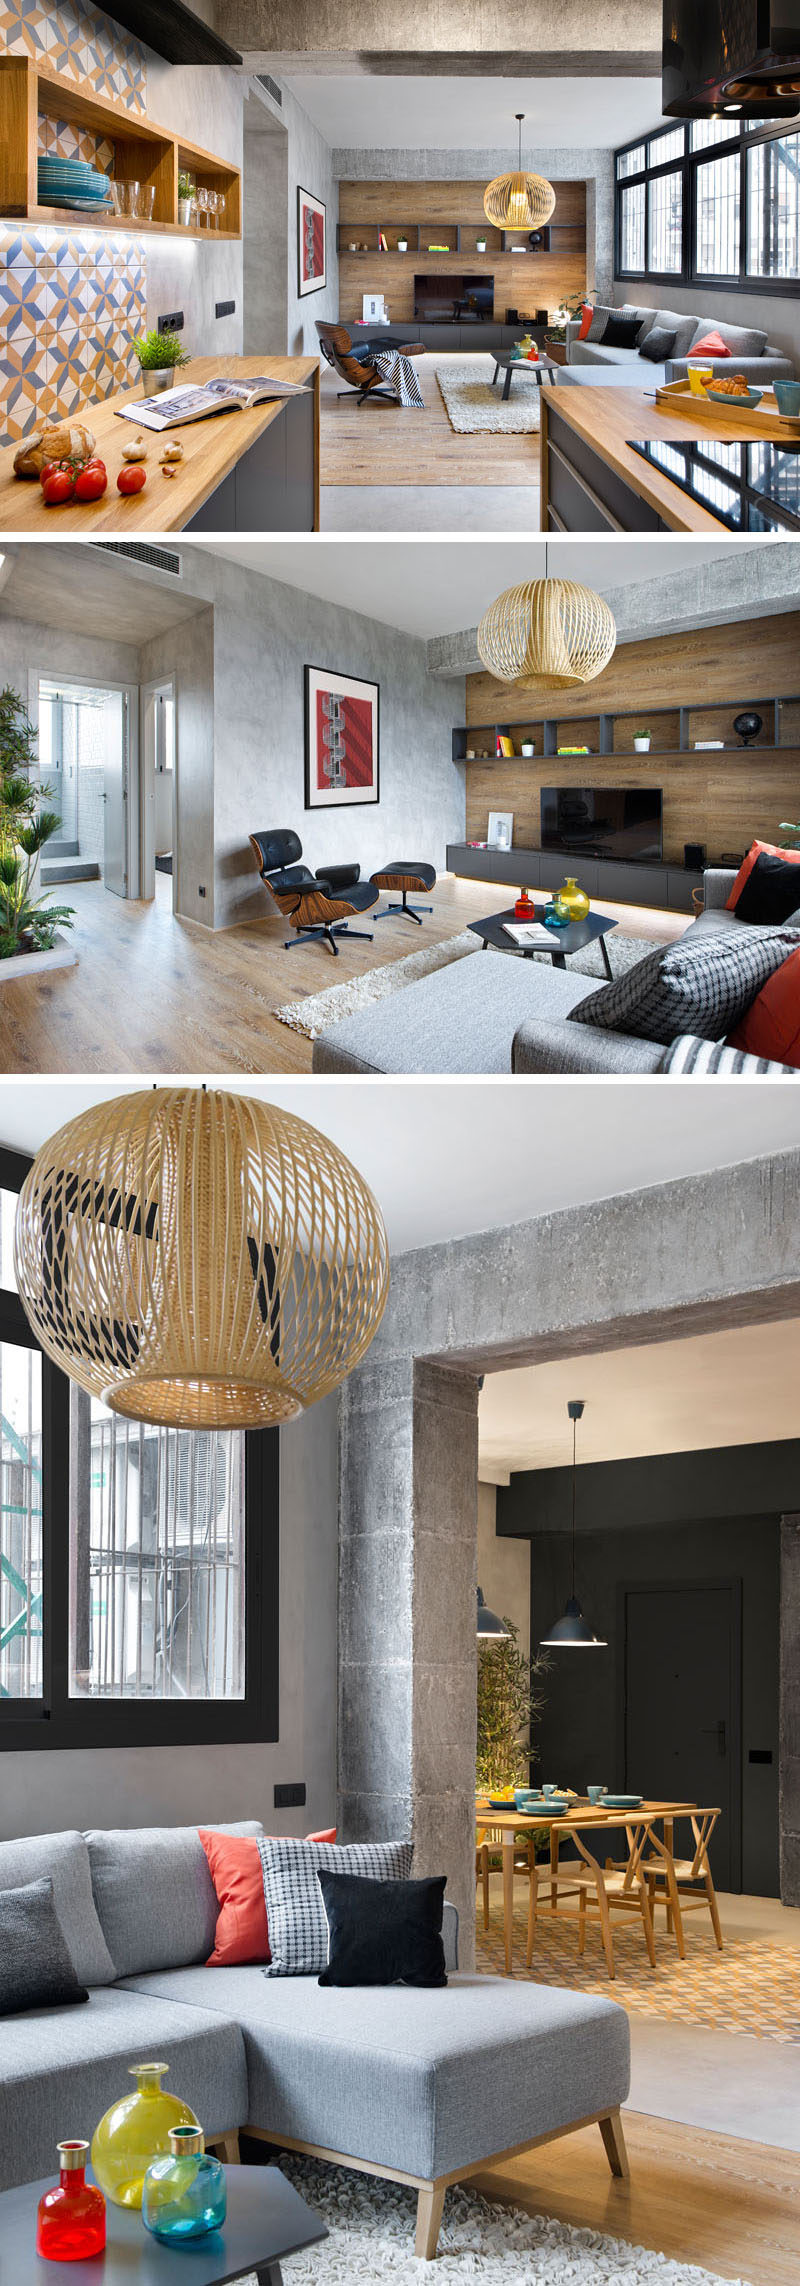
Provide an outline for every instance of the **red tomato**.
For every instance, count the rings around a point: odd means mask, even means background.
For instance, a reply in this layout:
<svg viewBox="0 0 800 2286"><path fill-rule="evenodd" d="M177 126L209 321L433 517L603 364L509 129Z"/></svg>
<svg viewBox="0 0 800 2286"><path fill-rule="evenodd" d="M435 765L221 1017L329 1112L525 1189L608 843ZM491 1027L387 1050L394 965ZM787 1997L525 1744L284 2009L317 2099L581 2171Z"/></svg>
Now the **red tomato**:
<svg viewBox="0 0 800 2286"><path fill-rule="evenodd" d="M75 471L75 466L70 459L54 460L45 464L40 473L40 482L43 487L45 480L54 474L70 470L74 479Z"/></svg>
<svg viewBox="0 0 800 2286"><path fill-rule="evenodd" d="M101 498L107 488L108 481L106 467L100 459L95 458L86 463L79 471L75 483L75 498L81 501L94 501Z"/></svg>
<svg viewBox="0 0 800 2286"><path fill-rule="evenodd" d="M56 467L51 470L43 480L42 488L45 504L50 505L64 504L75 495L75 475L73 469Z"/></svg>
<svg viewBox="0 0 800 2286"><path fill-rule="evenodd" d="M144 488L146 481L146 471L141 464L125 464L117 478L117 490L124 495L132 495L138 493Z"/></svg>

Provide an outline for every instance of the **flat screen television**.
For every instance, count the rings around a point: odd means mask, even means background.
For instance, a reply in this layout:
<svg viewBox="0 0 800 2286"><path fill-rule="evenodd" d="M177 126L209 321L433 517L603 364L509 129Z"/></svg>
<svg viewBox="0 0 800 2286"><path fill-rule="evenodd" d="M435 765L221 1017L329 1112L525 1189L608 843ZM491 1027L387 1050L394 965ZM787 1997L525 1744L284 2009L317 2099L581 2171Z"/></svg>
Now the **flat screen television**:
<svg viewBox="0 0 800 2286"><path fill-rule="evenodd" d="M540 793L541 848L578 860L582 857L611 858L620 861L657 864L662 861L662 790L653 788L577 787L542 787Z"/></svg>
<svg viewBox="0 0 800 2286"><path fill-rule="evenodd" d="M414 317L424 322L449 321L467 324L492 321L494 312L494 276L462 274L431 274L415 274L414 287Z"/></svg>

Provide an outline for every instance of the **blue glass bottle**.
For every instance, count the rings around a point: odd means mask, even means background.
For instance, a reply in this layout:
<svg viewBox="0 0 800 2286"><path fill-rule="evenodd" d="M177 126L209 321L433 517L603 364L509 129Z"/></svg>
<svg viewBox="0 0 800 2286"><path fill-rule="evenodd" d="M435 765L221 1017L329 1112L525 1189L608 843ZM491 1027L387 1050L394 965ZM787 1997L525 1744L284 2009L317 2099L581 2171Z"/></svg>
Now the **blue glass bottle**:
<svg viewBox="0 0 800 2286"><path fill-rule="evenodd" d="M199 2129L183 2126L169 2130L170 2155L156 2158L146 2172L142 2199L142 2219L149 2231L164 2243L176 2244L201 2237L221 2227L226 2217L226 2186L224 2170L220 2162L205 2153L203 2135Z"/></svg>

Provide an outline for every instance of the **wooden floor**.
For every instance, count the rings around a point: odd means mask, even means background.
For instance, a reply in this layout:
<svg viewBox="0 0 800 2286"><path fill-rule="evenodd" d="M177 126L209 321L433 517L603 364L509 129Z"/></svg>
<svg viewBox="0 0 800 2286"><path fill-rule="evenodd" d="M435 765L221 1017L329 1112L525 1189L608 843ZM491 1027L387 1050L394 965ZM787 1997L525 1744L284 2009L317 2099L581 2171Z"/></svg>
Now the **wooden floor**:
<svg viewBox="0 0 800 2286"><path fill-rule="evenodd" d="M333 376L325 378L321 393L321 482L323 486L505 486L530 488L539 500L539 434L456 434L451 426L435 376L437 366L461 360L419 357L418 371L426 412L399 409L385 402L359 406L354 392L338 400Z"/></svg>
<svg viewBox="0 0 800 2286"><path fill-rule="evenodd" d="M74 934L79 966L0 985L0 1070L14 1073L85 1072L286 1073L311 1071L312 1044L274 1019L274 1008L453 936L470 922L509 902L515 891L441 876L433 897L434 910L419 929L399 919L379 923L372 943L345 939L338 960L317 945L285 947L286 926L279 917L214 933L172 918L170 880L159 875L153 904L119 900L96 882L70 884L65 894L77 913ZM666 936L686 925L674 917L609 907L622 913L625 934Z"/></svg>
<svg viewBox="0 0 800 2286"><path fill-rule="evenodd" d="M798 2155L625 2110L623 2120L631 2170L629 2182L611 2178L598 2129L586 2130L473 2178L473 2187L492 2197L508 2199L532 2213L545 2213L568 2223L596 2229L754 2286L796 2286L800 2273L800 2165Z"/></svg>

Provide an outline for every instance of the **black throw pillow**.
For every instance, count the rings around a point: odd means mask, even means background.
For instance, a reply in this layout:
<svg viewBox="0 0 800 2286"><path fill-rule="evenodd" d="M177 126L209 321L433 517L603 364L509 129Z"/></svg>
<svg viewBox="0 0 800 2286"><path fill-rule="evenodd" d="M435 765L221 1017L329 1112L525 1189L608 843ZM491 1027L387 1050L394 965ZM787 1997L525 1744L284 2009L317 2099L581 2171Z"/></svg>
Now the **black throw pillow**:
<svg viewBox="0 0 800 2286"><path fill-rule="evenodd" d="M55 2007L88 2001L88 1990L79 1982L54 1903L53 1882L48 1875L21 1887L0 1890L0 2018L29 2009Z"/></svg>
<svg viewBox="0 0 800 2286"><path fill-rule="evenodd" d="M327 1966L317 1981L324 1986L388 1985L399 1983L420 1987L443 1987L448 1983L441 1935L446 1877L403 1880L379 1880L319 1870L317 1874L328 1924L329 1946Z"/></svg>
<svg viewBox="0 0 800 2286"><path fill-rule="evenodd" d="M675 332L660 328L652 328L639 346L639 356L655 363L664 363L672 356L676 338Z"/></svg>
<svg viewBox="0 0 800 2286"><path fill-rule="evenodd" d="M800 908L800 866L774 854L762 853L757 857L735 907L736 918L745 922L765 925L784 923Z"/></svg>
<svg viewBox="0 0 800 2286"><path fill-rule="evenodd" d="M601 338L604 345L618 347L635 347L642 321L639 316L629 317L614 313L608 318Z"/></svg>

